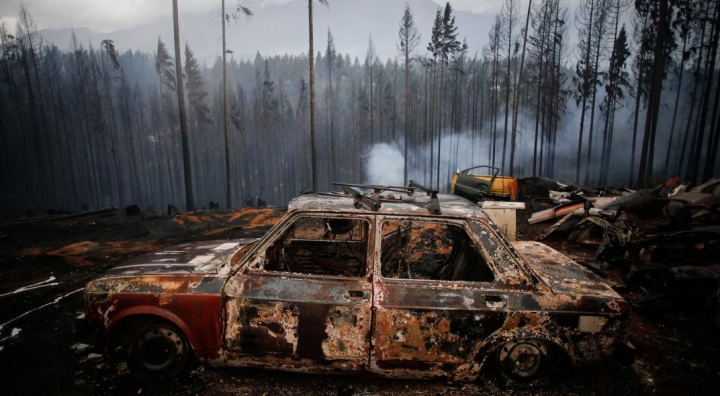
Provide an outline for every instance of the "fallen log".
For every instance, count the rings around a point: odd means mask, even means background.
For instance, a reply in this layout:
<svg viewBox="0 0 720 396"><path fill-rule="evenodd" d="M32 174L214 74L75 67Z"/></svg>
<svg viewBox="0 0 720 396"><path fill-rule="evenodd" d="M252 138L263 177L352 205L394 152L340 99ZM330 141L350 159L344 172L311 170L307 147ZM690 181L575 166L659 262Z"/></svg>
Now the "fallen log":
<svg viewBox="0 0 720 396"><path fill-rule="evenodd" d="M575 210L583 208L585 202L579 201L581 202L573 202L562 204L558 206L548 209L533 213L528 220L528 224L534 224L545 221L560 217L563 217L575 211Z"/></svg>
<svg viewBox="0 0 720 396"><path fill-rule="evenodd" d="M101 209L86 211L63 215L59 215L38 217L30 218L18 221L11 222L0 224L0 228L1 227L31 223L49 221L70 219L88 217L103 215L112 213L118 210L116 209L118 208L110 207Z"/></svg>

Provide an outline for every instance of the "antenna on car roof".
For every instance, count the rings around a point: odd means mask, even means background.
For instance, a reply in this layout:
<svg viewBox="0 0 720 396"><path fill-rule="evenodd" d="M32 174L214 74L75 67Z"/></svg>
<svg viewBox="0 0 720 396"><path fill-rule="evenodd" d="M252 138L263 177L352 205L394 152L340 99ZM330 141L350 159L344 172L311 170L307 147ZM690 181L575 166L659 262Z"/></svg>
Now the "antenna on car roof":
<svg viewBox="0 0 720 396"><path fill-rule="evenodd" d="M433 214L441 214L438 197L438 191L427 187L422 185L414 180L409 180L409 188L416 188L422 191L426 192L427 195L431 197L431 198L426 208Z"/></svg>

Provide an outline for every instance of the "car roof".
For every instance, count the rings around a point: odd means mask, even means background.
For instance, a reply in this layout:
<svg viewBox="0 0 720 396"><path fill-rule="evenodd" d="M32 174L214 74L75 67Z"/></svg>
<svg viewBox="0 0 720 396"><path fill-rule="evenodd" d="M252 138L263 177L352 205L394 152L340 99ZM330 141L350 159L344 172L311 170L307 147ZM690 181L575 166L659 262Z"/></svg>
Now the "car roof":
<svg viewBox="0 0 720 396"><path fill-rule="evenodd" d="M440 214L432 214L427 208L431 201L431 197L423 192L417 192L412 195L401 193L392 193L384 192L380 197L381 204L379 210L373 210L365 205L355 208L355 198L341 193L316 193L302 195L292 199L288 205L289 211L308 211L365 214L403 215L420 215L436 217L471 218L481 220L489 219L486 213L476 204L464 198L455 195L445 194L438 194L437 197Z"/></svg>

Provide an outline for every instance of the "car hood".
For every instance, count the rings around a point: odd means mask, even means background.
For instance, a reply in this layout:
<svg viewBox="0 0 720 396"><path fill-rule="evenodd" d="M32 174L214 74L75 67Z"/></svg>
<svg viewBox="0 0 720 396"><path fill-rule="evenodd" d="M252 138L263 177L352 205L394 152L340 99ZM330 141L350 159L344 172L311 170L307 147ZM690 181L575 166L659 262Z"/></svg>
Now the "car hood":
<svg viewBox="0 0 720 396"><path fill-rule="evenodd" d="M554 293L565 294L579 294L599 296L611 298L620 298L620 296L599 277L556 250L542 243L522 241L513 243L514 247L528 264L532 271L551 288Z"/></svg>
<svg viewBox="0 0 720 396"><path fill-rule="evenodd" d="M239 239L235 240L209 241L204 242L183 244L147 254L135 257L109 270L106 275L110 276L119 275L168 274L206 274L217 273L227 262L232 255L240 249L258 240L256 239Z"/></svg>

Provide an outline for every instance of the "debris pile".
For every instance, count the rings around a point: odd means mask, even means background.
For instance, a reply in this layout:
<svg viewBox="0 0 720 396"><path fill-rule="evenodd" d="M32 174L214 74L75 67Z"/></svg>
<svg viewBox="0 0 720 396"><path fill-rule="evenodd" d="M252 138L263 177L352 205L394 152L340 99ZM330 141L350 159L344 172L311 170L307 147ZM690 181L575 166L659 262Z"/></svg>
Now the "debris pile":
<svg viewBox="0 0 720 396"><path fill-rule="evenodd" d="M689 190L689 183L679 184L679 178L672 178L655 188L639 190L590 189L561 185L559 191L549 190L548 198L555 206L532 214L528 221L532 224L559 218L536 239L563 238L573 245L594 249L594 263L583 263L604 276L610 276L615 283L631 292L631 300L637 310L650 314L662 314L668 303L701 302L695 306L704 306L714 324L720 328L720 311L718 305L720 266L720 179L713 179Z"/></svg>

